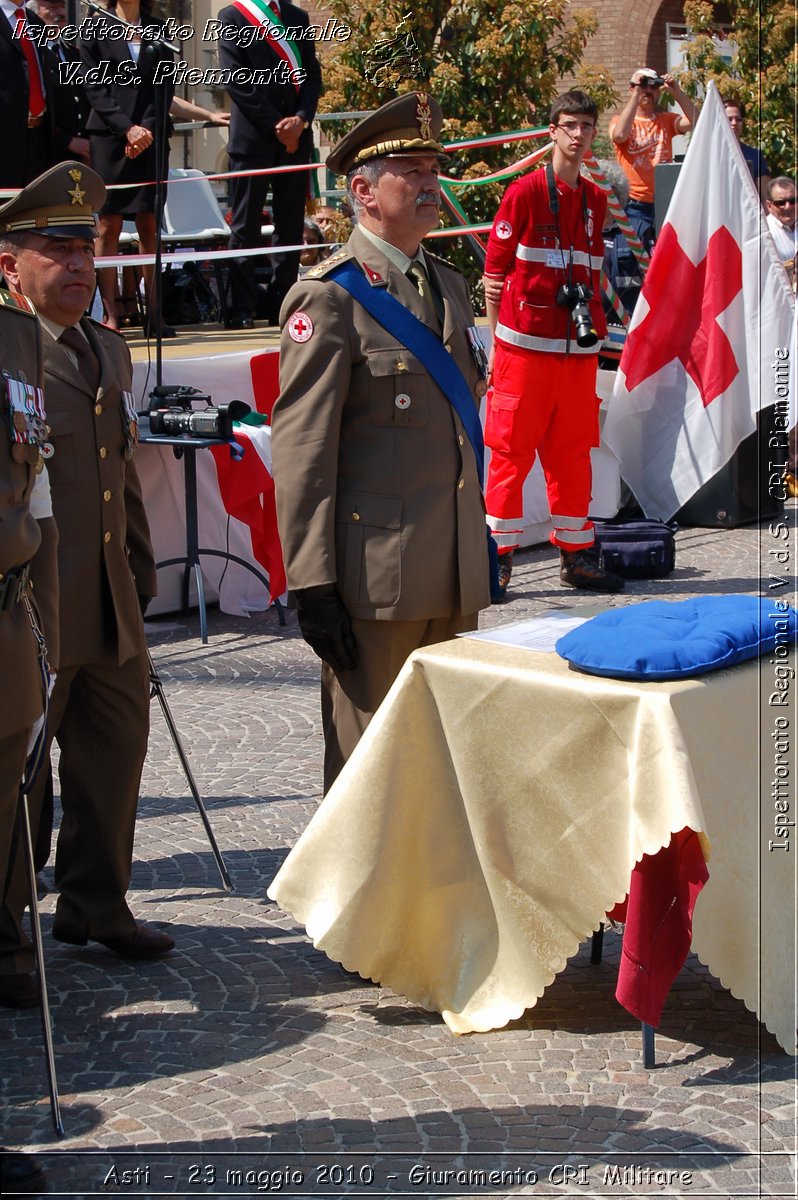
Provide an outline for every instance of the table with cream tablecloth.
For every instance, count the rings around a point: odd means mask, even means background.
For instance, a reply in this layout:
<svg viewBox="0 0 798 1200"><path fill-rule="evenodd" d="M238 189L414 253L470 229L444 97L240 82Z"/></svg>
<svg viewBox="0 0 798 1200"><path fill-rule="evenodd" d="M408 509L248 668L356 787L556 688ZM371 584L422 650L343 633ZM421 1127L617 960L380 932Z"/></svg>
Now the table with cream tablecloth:
<svg viewBox="0 0 798 1200"><path fill-rule="evenodd" d="M680 682L638 684L573 672L557 655L463 638L413 653L358 747L269 888L269 895L303 924L315 944L336 961L440 1014L455 1033L498 1029L533 1006L569 958L628 890L636 862L667 847L678 830L701 831L711 875L695 906L692 948L715 976L764 1021L785 1048L795 1053L795 854L767 850L774 806L759 778L772 772L772 712L759 694L768 691L758 661Z"/></svg>

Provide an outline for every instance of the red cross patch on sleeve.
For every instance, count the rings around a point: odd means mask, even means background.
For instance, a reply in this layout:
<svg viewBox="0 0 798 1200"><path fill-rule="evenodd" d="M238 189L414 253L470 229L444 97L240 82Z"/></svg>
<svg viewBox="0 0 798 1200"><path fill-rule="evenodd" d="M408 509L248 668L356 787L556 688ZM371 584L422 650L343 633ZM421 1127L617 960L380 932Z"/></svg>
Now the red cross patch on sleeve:
<svg viewBox="0 0 798 1200"><path fill-rule="evenodd" d="M303 343L308 341L313 334L314 328L311 318L305 312L299 311L291 316L287 324L287 328L290 338L298 343Z"/></svg>

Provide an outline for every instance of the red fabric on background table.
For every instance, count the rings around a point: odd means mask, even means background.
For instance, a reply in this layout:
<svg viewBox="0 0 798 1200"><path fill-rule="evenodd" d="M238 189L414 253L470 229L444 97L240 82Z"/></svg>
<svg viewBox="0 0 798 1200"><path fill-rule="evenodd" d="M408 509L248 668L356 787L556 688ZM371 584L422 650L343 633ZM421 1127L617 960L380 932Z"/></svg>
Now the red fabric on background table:
<svg viewBox="0 0 798 1200"><path fill-rule="evenodd" d="M693 911L698 895L709 877L700 839L693 829L685 828L673 835L669 844L655 855L645 855L633 869L628 897L608 914L613 920L626 921L616 994L619 1003L640 1020L654 1027L658 1026L669 989L684 964L691 945Z"/></svg>
<svg viewBox="0 0 798 1200"><path fill-rule="evenodd" d="M279 393L279 354L276 350L254 355L250 361L250 368L253 392L257 411L264 414L270 419L273 407Z"/></svg>
<svg viewBox="0 0 798 1200"><path fill-rule="evenodd" d="M235 439L244 452L240 460L233 459L228 445L210 446L216 466L220 493L225 509L230 515L248 526L251 532L253 555L263 567L269 578L270 602L281 596L286 589L286 577L277 524L273 479L248 435L240 430L235 430Z"/></svg>

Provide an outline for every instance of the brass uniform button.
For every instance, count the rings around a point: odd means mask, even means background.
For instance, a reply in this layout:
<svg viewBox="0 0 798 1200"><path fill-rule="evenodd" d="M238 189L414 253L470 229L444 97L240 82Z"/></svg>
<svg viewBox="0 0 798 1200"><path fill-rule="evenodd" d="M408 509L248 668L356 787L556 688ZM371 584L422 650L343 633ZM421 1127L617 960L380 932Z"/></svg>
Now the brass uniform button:
<svg viewBox="0 0 798 1200"><path fill-rule="evenodd" d="M464 436L462 435L458 435L458 442L460 446L464 446Z"/></svg>
<svg viewBox="0 0 798 1200"><path fill-rule="evenodd" d="M107 455L107 450L103 445L99 450L99 456L101 459L105 459Z"/></svg>
<svg viewBox="0 0 798 1200"><path fill-rule="evenodd" d="M110 501L112 495L111 491L106 489L103 493L103 500L106 502Z"/></svg>
<svg viewBox="0 0 798 1200"><path fill-rule="evenodd" d="M460 478L458 482L458 489L462 490L465 486L465 482L464 478Z"/></svg>
<svg viewBox="0 0 798 1200"><path fill-rule="evenodd" d="M360 515L358 512L354 512L350 515L352 515L352 519L355 521L359 521L360 519Z"/></svg>
<svg viewBox="0 0 798 1200"><path fill-rule="evenodd" d="M95 405L94 411L97 416L101 415L103 411L103 406L99 403Z"/></svg>
<svg viewBox="0 0 798 1200"><path fill-rule="evenodd" d="M110 531L106 531L104 535L104 541L107 545L111 540L112 538L112 534Z"/></svg>

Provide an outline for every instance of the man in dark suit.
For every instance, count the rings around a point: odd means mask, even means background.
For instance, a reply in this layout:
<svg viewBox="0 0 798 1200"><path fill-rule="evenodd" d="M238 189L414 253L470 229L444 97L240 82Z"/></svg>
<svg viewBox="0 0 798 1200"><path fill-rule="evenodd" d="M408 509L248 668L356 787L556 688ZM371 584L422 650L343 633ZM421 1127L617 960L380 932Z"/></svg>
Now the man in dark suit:
<svg viewBox="0 0 798 1200"><path fill-rule="evenodd" d="M56 56L41 41L39 32L43 27L40 17L9 0L0 0L0 110L3 116L4 143L0 163L0 189L22 187L65 156L72 136L60 123L57 116L58 68Z"/></svg>
<svg viewBox="0 0 798 1200"><path fill-rule="evenodd" d="M232 70L233 77L227 88L232 104L228 150L230 171L250 171L311 162L313 141L311 128L321 88L321 74L313 39L286 37L286 31L308 29L309 19L305 11L283 0L273 0L279 16L265 0L252 0L250 18L235 6L225 7L219 15L220 32L219 55L221 68ZM229 197L232 215L230 249L261 247L264 202L271 183L275 245L301 245L308 178L306 171L230 179ZM234 327L251 327L259 301L253 257L232 261L230 272ZM276 325L282 300L298 276L299 252L271 256L273 275L266 300L266 315L269 322ZM262 71L260 81L252 75Z"/></svg>
<svg viewBox="0 0 798 1200"><path fill-rule="evenodd" d="M156 588L155 567L139 483L132 457L136 439L129 353L122 337L82 317L94 291L94 213L103 203L106 188L96 173L76 162L68 162L52 168L0 209L0 267L13 287L33 302L43 328L47 420L53 453L49 464L54 516L59 527L60 657L47 725L48 744L55 737L61 750L59 769L62 821L56 849L55 877L59 893L52 933L57 940L80 946L95 940L122 958L154 959L174 947L170 936L137 924L125 900L130 879L137 800L149 729L149 671L142 612ZM41 800L43 781L29 793L34 811ZM0 956L14 953L14 946L0 939Z"/></svg>
<svg viewBox="0 0 798 1200"><path fill-rule="evenodd" d="M53 98L56 127L56 149L59 159L79 159L89 164L89 142L86 128L91 106L82 83L76 82L71 73L82 66L81 55L74 42L69 42L59 36L47 43L57 63L56 87ZM62 29L67 25L66 0L30 0L30 8L50 29Z"/></svg>

